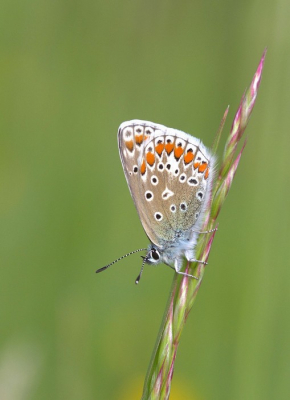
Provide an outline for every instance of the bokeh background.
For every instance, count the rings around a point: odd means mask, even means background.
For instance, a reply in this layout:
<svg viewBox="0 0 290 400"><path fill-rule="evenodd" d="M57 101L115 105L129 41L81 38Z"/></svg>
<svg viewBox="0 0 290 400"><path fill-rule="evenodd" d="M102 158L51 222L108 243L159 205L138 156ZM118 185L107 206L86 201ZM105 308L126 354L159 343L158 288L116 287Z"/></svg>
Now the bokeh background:
<svg viewBox="0 0 290 400"><path fill-rule="evenodd" d="M289 183L290 35L289 28L290 4L288 0L213 1L139 0L134 1L0 0L1 51L0 56L0 136L0 400L101 399L133 400L141 398L143 382L172 282L172 270L164 266L147 268L138 287L134 283L142 261L137 254L97 276L95 270L127 252L148 245L129 193L119 159L116 137L118 126L123 121L136 118L150 120L191 133L210 146L227 105L231 106L224 132L223 145L243 92L249 85L265 46L268 50L260 92L247 130L248 142L229 196L219 218L219 227L203 283L183 333L176 363L171 400L289 399L290 393L290 352Z"/></svg>

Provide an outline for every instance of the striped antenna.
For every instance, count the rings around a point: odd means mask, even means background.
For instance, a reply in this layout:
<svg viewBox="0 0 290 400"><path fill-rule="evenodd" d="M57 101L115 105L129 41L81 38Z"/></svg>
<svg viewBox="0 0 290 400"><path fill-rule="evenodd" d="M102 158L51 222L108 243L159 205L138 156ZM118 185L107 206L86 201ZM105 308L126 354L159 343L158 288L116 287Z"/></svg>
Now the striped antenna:
<svg viewBox="0 0 290 400"><path fill-rule="evenodd" d="M97 270L96 273L97 273L101 272L105 270L112 265L116 263L122 259L131 255L138 252L142 251L146 251L148 249L141 248L143 249L139 249L131 252L117 259L111 263Z"/></svg>
<svg viewBox="0 0 290 400"><path fill-rule="evenodd" d="M135 284L138 284L140 280L143 270L145 263L147 259L146 255L145 257L141 257L143 258L143 262L141 268L141 270L138 276L135 281Z"/></svg>

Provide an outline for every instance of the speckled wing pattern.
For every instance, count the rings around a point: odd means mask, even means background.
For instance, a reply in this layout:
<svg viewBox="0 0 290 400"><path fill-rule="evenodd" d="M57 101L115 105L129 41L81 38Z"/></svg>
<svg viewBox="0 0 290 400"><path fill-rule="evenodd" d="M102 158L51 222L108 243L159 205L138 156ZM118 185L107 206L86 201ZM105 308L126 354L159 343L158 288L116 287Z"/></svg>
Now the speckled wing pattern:
<svg viewBox="0 0 290 400"><path fill-rule="evenodd" d="M203 213L211 190L214 162L214 158L209 150L196 138L181 131L150 122L139 120L132 120L121 124L118 131L118 138L119 150L123 168L130 191L144 229L151 242L159 247L163 247L174 242L179 238L187 240L190 236L193 230L198 230L202 221Z"/></svg>

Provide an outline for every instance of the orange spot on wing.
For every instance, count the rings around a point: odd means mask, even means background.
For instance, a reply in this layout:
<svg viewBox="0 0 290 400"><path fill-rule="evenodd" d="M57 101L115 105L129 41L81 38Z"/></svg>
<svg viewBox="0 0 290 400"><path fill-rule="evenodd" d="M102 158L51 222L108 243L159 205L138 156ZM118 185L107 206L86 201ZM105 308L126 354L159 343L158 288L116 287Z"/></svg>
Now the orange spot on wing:
<svg viewBox="0 0 290 400"><path fill-rule="evenodd" d="M172 152L174 147L173 143L168 143L165 145L165 149L168 155Z"/></svg>
<svg viewBox="0 0 290 400"><path fill-rule="evenodd" d="M139 135L135 135L135 140L137 145L141 145L143 141L143 134Z"/></svg>
<svg viewBox="0 0 290 400"><path fill-rule="evenodd" d="M128 150L132 152L133 150L133 141L131 140L127 141L125 141L125 144Z"/></svg>
<svg viewBox="0 0 290 400"><path fill-rule="evenodd" d="M209 173L209 168L207 168L205 172L204 179L208 179Z"/></svg>
<svg viewBox="0 0 290 400"><path fill-rule="evenodd" d="M146 156L147 163L151 166L153 166L153 165L155 161L155 157L153 153L149 152L148 152Z"/></svg>
<svg viewBox="0 0 290 400"><path fill-rule="evenodd" d="M208 165L207 163L204 163L200 164L198 171L199 172L204 172L206 169Z"/></svg>
<svg viewBox="0 0 290 400"><path fill-rule="evenodd" d="M176 159L179 159L183 153L184 151L185 150L181 148L183 147L178 147L180 146L176 147L175 147L174 151L174 155Z"/></svg>
<svg viewBox="0 0 290 400"><path fill-rule="evenodd" d="M188 153L184 156L184 160L185 164L189 164L193 159L194 158L194 154L191 152L186 152Z"/></svg>
<svg viewBox="0 0 290 400"><path fill-rule="evenodd" d="M159 143L155 148L155 150L160 157L163 151L165 146L164 147L164 143Z"/></svg>
<svg viewBox="0 0 290 400"><path fill-rule="evenodd" d="M200 164L201 163L198 162L194 163L193 167L194 165L194 169L195 169L199 168Z"/></svg>
<svg viewBox="0 0 290 400"><path fill-rule="evenodd" d="M140 171L142 175L144 175L146 171L146 165L144 159L141 165Z"/></svg>

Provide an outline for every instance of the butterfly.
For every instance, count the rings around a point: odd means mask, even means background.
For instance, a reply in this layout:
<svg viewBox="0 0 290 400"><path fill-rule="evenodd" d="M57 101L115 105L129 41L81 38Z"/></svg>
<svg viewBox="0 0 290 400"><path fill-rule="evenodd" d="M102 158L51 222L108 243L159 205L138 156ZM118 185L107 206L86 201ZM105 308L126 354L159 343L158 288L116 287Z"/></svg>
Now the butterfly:
<svg viewBox="0 0 290 400"><path fill-rule="evenodd" d="M101 272L122 258L142 250L147 250L140 272L135 282L139 282L145 264L155 265L164 263L174 269L176 273L196 278L193 276L181 271L184 258L190 261L195 261L195 248L207 205L211 195L216 159L210 150L204 146L200 140L184 132L151 122L140 120L131 120L121 124L118 130L118 142L119 152L124 172L130 192L143 227L151 243L147 249L138 249L121 257L110 264L95 271Z"/></svg>

